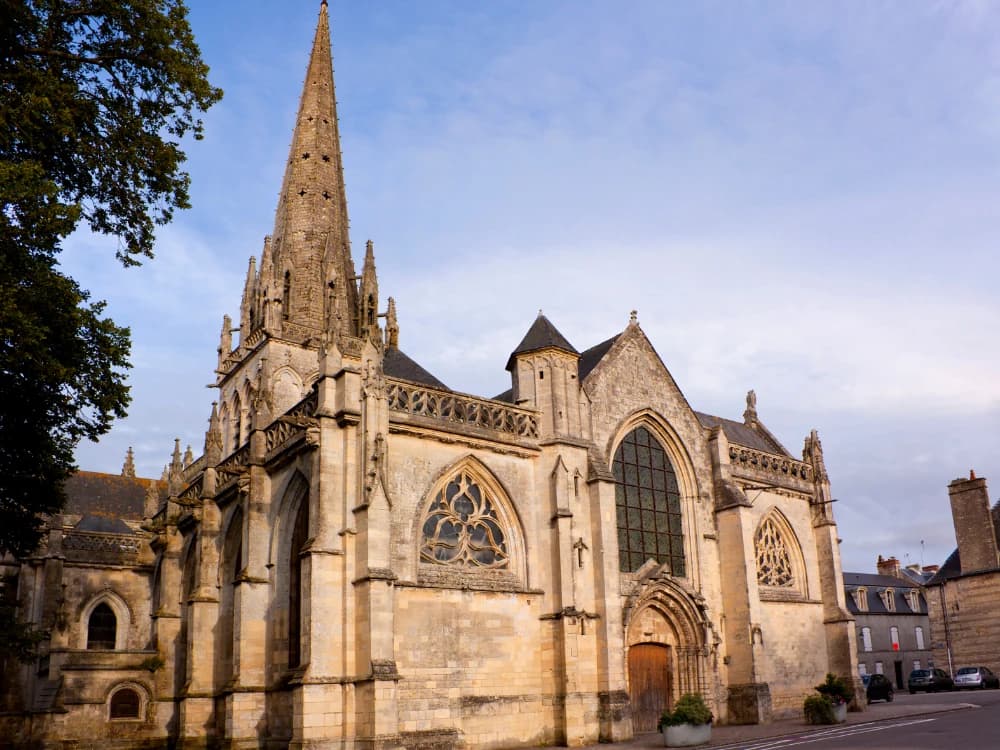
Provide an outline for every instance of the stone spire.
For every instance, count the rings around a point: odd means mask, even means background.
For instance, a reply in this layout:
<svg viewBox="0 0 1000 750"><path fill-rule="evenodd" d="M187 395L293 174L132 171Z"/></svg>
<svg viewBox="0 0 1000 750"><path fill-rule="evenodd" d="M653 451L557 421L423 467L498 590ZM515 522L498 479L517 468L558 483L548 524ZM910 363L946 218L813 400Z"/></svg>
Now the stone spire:
<svg viewBox="0 0 1000 750"><path fill-rule="evenodd" d="M330 320L338 320L341 330L336 333L357 336L358 294L348 232L348 220L334 86L327 4L322 3L277 209L271 244L273 278L261 278L260 288L271 289L281 304L277 325L283 339L304 341L323 331ZM333 288L339 297L335 302L342 314L333 315L328 309Z"/></svg>
<svg viewBox="0 0 1000 750"><path fill-rule="evenodd" d="M251 255L249 262L241 304L240 315L240 344L244 345L254 327L254 317L252 313L256 296L257 282L256 259Z"/></svg>
<svg viewBox="0 0 1000 750"><path fill-rule="evenodd" d="M218 360L217 371L222 372L224 363L232 351L232 321L228 314L224 314L220 338L220 342L217 350L218 354Z"/></svg>
<svg viewBox="0 0 1000 750"><path fill-rule="evenodd" d="M359 333L362 337L367 336L374 336L378 334L378 283L374 257L373 241L368 240L366 244L366 250L361 279L358 319L359 323Z"/></svg>
<svg viewBox="0 0 1000 750"><path fill-rule="evenodd" d="M122 477L131 478L136 478L133 449L132 446L128 447L124 463L122 468L121 475Z"/></svg>

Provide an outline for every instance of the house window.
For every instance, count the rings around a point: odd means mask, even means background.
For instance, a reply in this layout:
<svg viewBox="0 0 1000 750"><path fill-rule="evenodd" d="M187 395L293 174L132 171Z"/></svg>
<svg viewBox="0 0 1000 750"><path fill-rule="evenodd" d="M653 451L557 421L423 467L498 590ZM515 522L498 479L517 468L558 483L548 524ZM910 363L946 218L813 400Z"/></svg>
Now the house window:
<svg viewBox="0 0 1000 750"><path fill-rule="evenodd" d="M894 651L898 651L900 647L899 640L899 635L898 628L893 625L890 629L890 638L891 646Z"/></svg>
<svg viewBox="0 0 1000 750"><path fill-rule="evenodd" d="M858 587L854 593L855 603L859 612L868 612L868 600L867 589L864 587Z"/></svg>
<svg viewBox="0 0 1000 750"><path fill-rule="evenodd" d="M884 591L883 598L883 602L887 611L892 612L896 611L894 589L889 588Z"/></svg>
<svg viewBox="0 0 1000 750"><path fill-rule="evenodd" d="M871 631L870 627L863 627L861 630L862 641L863 647L863 651L868 652L872 651Z"/></svg>
<svg viewBox="0 0 1000 750"><path fill-rule="evenodd" d="M118 690L112 694L110 701L110 708L109 715L111 720L122 719L140 719L140 705L141 703L139 693L133 688L126 687Z"/></svg>
<svg viewBox="0 0 1000 750"><path fill-rule="evenodd" d="M921 661L918 659L913 661L913 670L917 670L921 669Z"/></svg>
<svg viewBox="0 0 1000 750"><path fill-rule="evenodd" d="M111 607L103 601L95 607L90 616L88 623L87 649L94 650L115 650L116 642L117 619Z"/></svg>
<svg viewBox="0 0 1000 750"><path fill-rule="evenodd" d="M664 449L654 436L644 427L638 427L627 435L618 447L614 456L613 469L616 482L616 507L620 570L626 572L635 571L649 559L669 564L670 572L676 576L685 576L685 564L680 492L675 471Z"/></svg>
<svg viewBox="0 0 1000 750"><path fill-rule="evenodd" d="M507 538L492 498L467 472L461 472L439 491L429 507L422 528L421 561L446 565L452 564L491 569L503 569L508 567L509 557Z"/></svg>
<svg viewBox="0 0 1000 750"><path fill-rule="evenodd" d="M858 667L858 672L860 676L864 676L868 674L867 665L863 662L859 662Z"/></svg>
<svg viewBox="0 0 1000 750"><path fill-rule="evenodd" d="M920 595L918 590L915 589L908 592L909 605L912 611L917 612L921 612L920 601Z"/></svg>
<svg viewBox="0 0 1000 750"><path fill-rule="evenodd" d="M915 632L916 646L918 650L922 650L925 648L923 630L921 626L915 627Z"/></svg>
<svg viewBox="0 0 1000 750"><path fill-rule="evenodd" d="M875 661L875 673L880 675L884 674L883 666L883 662L879 661Z"/></svg>

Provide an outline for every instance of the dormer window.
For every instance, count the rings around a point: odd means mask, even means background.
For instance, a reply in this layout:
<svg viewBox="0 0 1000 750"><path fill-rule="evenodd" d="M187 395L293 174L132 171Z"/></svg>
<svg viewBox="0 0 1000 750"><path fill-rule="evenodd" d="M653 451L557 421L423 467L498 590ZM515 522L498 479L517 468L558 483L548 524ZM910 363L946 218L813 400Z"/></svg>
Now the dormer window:
<svg viewBox="0 0 1000 750"><path fill-rule="evenodd" d="M867 612L869 608L868 605L868 593L866 587L859 587L854 592L854 598L857 609L861 612Z"/></svg>
<svg viewBox="0 0 1000 750"><path fill-rule="evenodd" d="M887 588L880 595L886 610L890 612L896 612L895 599L895 593L893 588Z"/></svg>
<svg viewBox="0 0 1000 750"><path fill-rule="evenodd" d="M913 589L906 593L910 608L913 612L921 612L920 599L920 595L918 589Z"/></svg>

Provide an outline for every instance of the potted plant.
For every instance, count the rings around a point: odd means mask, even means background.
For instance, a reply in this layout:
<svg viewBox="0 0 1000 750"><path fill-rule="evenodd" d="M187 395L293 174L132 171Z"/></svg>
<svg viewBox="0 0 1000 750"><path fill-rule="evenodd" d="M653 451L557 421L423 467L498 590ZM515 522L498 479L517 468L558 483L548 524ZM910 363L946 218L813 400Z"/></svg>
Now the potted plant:
<svg viewBox="0 0 1000 750"><path fill-rule="evenodd" d="M815 688L819 695L806 697L803 707L806 720L811 724L824 724L843 723L846 719L847 706L853 695L852 688L842 679L829 672L824 682Z"/></svg>
<svg viewBox="0 0 1000 750"><path fill-rule="evenodd" d="M658 728L663 734L665 747L685 747L708 743L710 739L713 716L700 694L686 693L679 698L673 710L664 712L659 722Z"/></svg>

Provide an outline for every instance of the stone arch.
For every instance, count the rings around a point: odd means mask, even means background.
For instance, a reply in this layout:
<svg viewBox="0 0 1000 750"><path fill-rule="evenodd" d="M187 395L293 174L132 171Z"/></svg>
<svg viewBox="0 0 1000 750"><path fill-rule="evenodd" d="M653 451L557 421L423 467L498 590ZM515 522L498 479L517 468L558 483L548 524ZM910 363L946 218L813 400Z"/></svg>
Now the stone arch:
<svg viewBox="0 0 1000 750"><path fill-rule="evenodd" d="M106 717L107 721L145 721L148 713L150 702L150 693L147 687L139 682L131 681L115 683L108 690L105 697ZM134 706L134 710L123 716L123 709ZM121 701L127 697L128 701Z"/></svg>
<svg viewBox="0 0 1000 750"><path fill-rule="evenodd" d="M625 625L626 638L625 647L626 679L633 705L633 714L645 713L646 724L660 711L670 708L679 696L690 691L708 695L710 673L706 640L706 621L701 608L692 595L673 580L660 579L645 589L626 612ZM643 707L644 697L638 694L636 682L642 668L631 657L637 647L654 645L666 650L666 668L670 671L666 681L667 694L663 706ZM648 727L636 726L637 732ZM639 718L637 723L642 724L644 718Z"/></svg>
<svg viewBox="0 0 1000 750"><path fill-rule="evenodd" d="M78 624L78 648L87 650L90 620L96 608L103 603L110 608L115 617L115 650L122 650L128 648L128 637L133 619L133 612L126 600L116 592L108 588L96 594L87 600L80 613Z"/></svg>
<svg viewBox="0 0 1000 750"><path fill-rule="evenodd" d="M656 441L669 462L676 480L680 506L679 530L682 537L683 551L683 572L679 573L675 571L677 559L675 555L665 559L660 551L655 558L661 565L670 562L671 574L697 581L698 575L697 545L693 542L697 538L696 503L699 493L699 488L696 471L687 448L673 427L659 414L647 408L634 413L622 421L609 440L608 446L609 468L613 474L619 450L629 437L638 430L645 429ZM635 571L640 567L618 557L623 570ZM622 530L619 506L619 518L615 521L621 535ZM646 560L654 556L646 553ZM616 498L621 497L616 489ZM616 488L620 486L616 480Z"/></svg>
<svg viewBox="0 0 1000 750"><path fill-rule="evenodd" d="M754 532L754 547L759 595L765 599L798 599L808 597L808 584L804 559L797 536L787 518L777 506L772 506L761 518Z"/></svg>
<svg viewBox="0 0 1000 750"><path fill-rule="evenodd" d="M283 366L274 373L272 384L272 394L274 409L274 417L283 414L303 398L303 381L299 374L290 366Z"/></svg>
<svg viewBox="0 0 1000 750"><path fill-rule="evenodd" d="M277 505L277 512L270 540L269 561L273 574L272 612L270 634L277 655L286 659L285 666L298 666L301 652L293 640L301 636L302 628L301 555L306 547L309 536L310 510L309 482L302 472L296 468L287 480Z"/></svg>
<svg viewBox="0 0 1000 750"><path fill-rule="evenodd" d="M414 560L421 579L437 581L446 584L452 581L457 584L475 584L477 579L499 581L506 581L511 585L520 588L527 586L527 563L523 525L509 493L499 479L483 462L473 455L467 455L439 472L418 506L414 521ZM492 517L503 533L506 565L467 563L456 560L437 563L427 559L425 543L429 538L424 529L431 515L438 512L431 506L447 495L450 486L456 481L477 486L484 501L476 511L492 509L494 513ZM491 546L487 541L484 546Z"/></svg>

